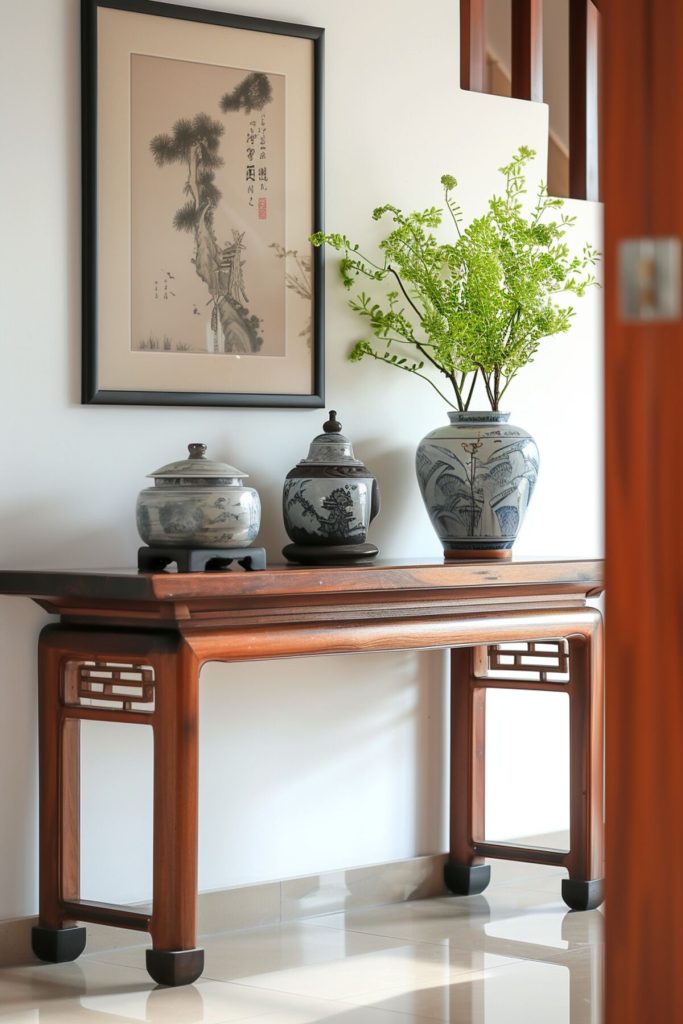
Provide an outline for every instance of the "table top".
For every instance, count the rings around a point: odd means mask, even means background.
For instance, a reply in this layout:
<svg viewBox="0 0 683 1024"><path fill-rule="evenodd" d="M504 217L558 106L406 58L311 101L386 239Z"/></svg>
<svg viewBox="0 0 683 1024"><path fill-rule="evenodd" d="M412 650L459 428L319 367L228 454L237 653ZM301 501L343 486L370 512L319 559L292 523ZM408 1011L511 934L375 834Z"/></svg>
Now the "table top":
<svg viewBox="0 0 683 1024"><path fill-rule="evenodd" d="M604 590L604 562L600 559L523 558L518 560L452 561L420 558L413 560L379 560L363 564L315 567L273 564L263 571L247 571L237 568L220 571L193 573L162 572L142 573L134 569L0 570L0 594L29 596L35 598L164 603L216 599L240 599L344 593L359 594L381 591L388 597L393 593L460 590L510 593L521 590L596 595Z"/></svg>

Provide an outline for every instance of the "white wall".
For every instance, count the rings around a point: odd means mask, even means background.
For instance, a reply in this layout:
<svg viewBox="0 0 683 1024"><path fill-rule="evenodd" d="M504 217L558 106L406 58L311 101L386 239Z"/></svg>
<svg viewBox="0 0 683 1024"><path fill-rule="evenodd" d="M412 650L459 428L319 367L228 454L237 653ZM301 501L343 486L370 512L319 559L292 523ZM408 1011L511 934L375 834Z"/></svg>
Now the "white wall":
<svg viewBox="0 0 683 1024"><path fill-rule="evenodd" d="M188 440L204 440L212 453L249 471L265 506L262 539L274 560L286 539L279 514L283 475L303 454L324 418L320 411L80 407L79 402L80 333L79 53L77 0L25 0L2 7L2 175L3 217L0 280L0 414L4 439L0 499L0 564L8 568L131 565L138 544L133 515L135 497L150 469L181 455ZM210 666L203 679L200 886L210 888L398 858L445 849L443 657L433 655L371 655L235 667ZM458 5L452 0L348 0L338 4L302 0L234 0L231 11L326 26L326 224L358 238L369 237L372 207L388 199L409 209L440 202L439 175L448 170L460 178L464 210L474 215L500 182L496 170L522 142L545 152L546 108L458 91ZM543 455L539 487L517 546L517 554L590 555L600 551L600 296L596 292L581 304L572 334L550 342L508 394L513 418L536 434ZM413 472L414 446L423 434L446 419L438 399L427 387L376 365L351 366L344 357L359 330L330 264L327 287L327 405L337 409L358 453L379 475L384 509L371 534L385 556L439 556L439 548L422 507ZM0 919L36 912L36 740L35 639L47 616L27 601L0 598ZM142 733L109 728L86 734L84 812L86 826L84 888L89 897L125 900L148 895L149 836L144 816L150 756ZM548 793L522 805L511 822L502 791L489 798L489 823L495 832L520 834L562 827L564 811ZM600 244L600 209L576 202L577 236ZM499 737L498 766L520 758L514 720L506 713L508 737ZM531 732L546 732L550 721L538 712Z"/></svg>

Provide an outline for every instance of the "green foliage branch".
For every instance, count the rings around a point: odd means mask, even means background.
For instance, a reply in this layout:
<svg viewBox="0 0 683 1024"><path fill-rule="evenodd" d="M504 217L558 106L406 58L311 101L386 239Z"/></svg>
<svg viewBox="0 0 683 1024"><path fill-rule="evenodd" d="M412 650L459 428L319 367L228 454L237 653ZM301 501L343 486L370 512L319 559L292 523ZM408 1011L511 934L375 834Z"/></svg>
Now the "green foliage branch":
<svg viewBox="0 0 683 1024"><path fill-rule="evenodd" d="M487 212L464 227L462 210L453 196L458 181L448 174L441 177L446 208L456 234L454 242L440 242L433 233L442 223L444 211L434 207L406 214L389 203L374 210L374 221L389 217L393 227L379 245L380 255L373 260L343 234L318 232L310 237L314 246L328 245L342 254L340 272L344 286L350 290L362 279L393 284L378 301L362 290L349 300L350 308L367 321L370 335L355 342L348 358L355 362L369 357L424 379L453 409L468 410L478 377L482 380L491 409L498 411L501 399L520 369L532 361L542 339L568 331L575 310L554 301L558 293L571 293L580 298L597 281L593 272L600 254L587 242L579 255L572 255L564 237L576 219L563 213L553 219L548 213L562 209L563 199L551 197L542 183L530 212L525 214L522 198L526 193L526 166L536 155L534 151L522 145L508 164L500 169L505 179L504 194L490 198ZM447 395L428 373L430 367L446 379Z"/></svg>

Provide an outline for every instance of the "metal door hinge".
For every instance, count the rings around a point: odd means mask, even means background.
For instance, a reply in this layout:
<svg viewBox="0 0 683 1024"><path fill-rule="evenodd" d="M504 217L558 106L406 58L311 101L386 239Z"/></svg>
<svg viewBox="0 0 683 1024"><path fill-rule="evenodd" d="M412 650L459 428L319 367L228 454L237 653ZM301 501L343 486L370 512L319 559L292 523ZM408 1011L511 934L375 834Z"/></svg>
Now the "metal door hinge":
<svg viewBox="0 0 683 1024"><path fill-rule="evenodd" d="M629 321L643 322L676 320L681 317L681 240L676 237L645 237L619 242L619 279L620 311L622 319Z"/></svg>

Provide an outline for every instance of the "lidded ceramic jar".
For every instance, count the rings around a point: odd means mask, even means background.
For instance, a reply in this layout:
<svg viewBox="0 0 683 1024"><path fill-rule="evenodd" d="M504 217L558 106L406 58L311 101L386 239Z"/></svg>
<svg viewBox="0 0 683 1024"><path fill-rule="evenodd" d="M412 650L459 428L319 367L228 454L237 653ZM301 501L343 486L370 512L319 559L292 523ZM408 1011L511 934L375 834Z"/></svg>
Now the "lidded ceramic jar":
<svg viewBox="0 0 683 1024"><path fill-rule="evenodd" d="M332 409L321 433L311 441L307 457L299 462L287 475L283 492L283 514L286 531L296 546L339 549L365 545L369 525L379 511L379 490L376 479L363 463L355 458L351 442L341 432L342 425ZM364 552L365 557L376 553L376 549ZM284 552L289 558L291 546Z"/></svg>
<svg viewBox="0 0 683 1024"><path fill-rule="evenodd" d="M248 476L232 466L205 458L206 444L195 443L188 446L189 458L170 463L149 474L155 485L140 492L137 503L137 527L142 540L150 546L221 549L243 547L252 544L258 534L261 510L258 492L241 482Z"/></svg>

